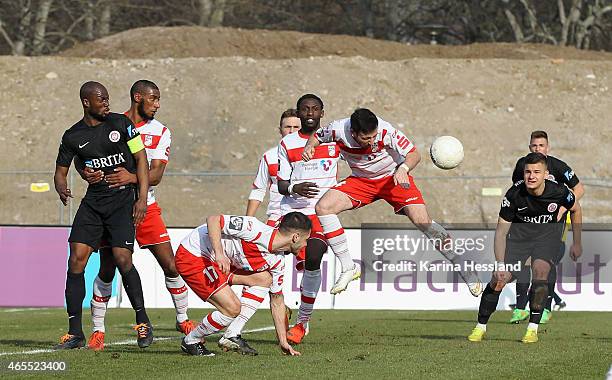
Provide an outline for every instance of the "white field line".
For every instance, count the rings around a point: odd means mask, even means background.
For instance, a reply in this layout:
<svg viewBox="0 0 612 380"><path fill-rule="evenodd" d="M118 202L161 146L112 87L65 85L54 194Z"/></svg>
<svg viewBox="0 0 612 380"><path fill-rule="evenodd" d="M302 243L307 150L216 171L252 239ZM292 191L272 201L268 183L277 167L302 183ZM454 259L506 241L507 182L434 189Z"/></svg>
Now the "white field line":
<svg viewBox="0 0 612 380"><path fill-rule="evenodd" d="M0 356L23 355L29 355L45 353L59 352L58 350L48 349L38 349L36 350L23 351L15 352L0 352ZM137 343L136 339L131 339L105 344L105 347L111 346L134 345ZM252 329L243 331L244 334L261 332L266 331L271 331L275 330L275 326L268 326L266 327ZM154 341L163 341L183 339L179 336L177 337L158 337L154 338ZM210 336L216 336L221 335L220 333L215 333Z"/></svg>

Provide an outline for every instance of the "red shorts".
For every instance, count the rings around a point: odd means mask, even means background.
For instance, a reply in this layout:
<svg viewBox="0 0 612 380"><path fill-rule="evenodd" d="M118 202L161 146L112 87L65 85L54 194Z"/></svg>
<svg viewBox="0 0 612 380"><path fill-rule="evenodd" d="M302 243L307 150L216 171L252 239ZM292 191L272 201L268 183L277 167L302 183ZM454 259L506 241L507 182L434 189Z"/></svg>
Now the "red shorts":
<svg viewBox="0 0 612 380"><path fill-rule="evenodd" d="M312 224L312 227L309 239L318 239L322 241L326 244L328 244L327 240L324 235L322 227L318 218L316 214L311 215L307 215L310 220ZM297 270L303 270L306 257L306 246L296 255L297 260L296 267Z"/></svg>
<svg viewBox="0 0 612 380"><path fill-rule="evenodd" d="M425 204L421 193L415 184L412 176L408 176L410 185L408 189L395 185L393 175L379 179L372 179L350 176L331 188L343 192L350 198L353 204L353 208L360 208L381 199L385 200L389 204L393 207L395 213L400 213L403 208L410 205Z"/></svg>
<svg viewBox="0 0 612 380"><path fill-rule="evenodd" d="M181 245L179 245L175 257L175 261L177 270L185 282L193 292L199 296L202 300L207 301L210 297L229 284L232 276L233 278L233 272L228 275L222 273L217 263L206 258L195 256Z"/></svg>
<svg viewBox="0 0 612 380"><path fill-rule="evenodd" d="M161 216L161 209L156 202L147 207L147 211L144 219L136 229L136 240L141 248L170 241L169 235L164 222Z"/></svg>

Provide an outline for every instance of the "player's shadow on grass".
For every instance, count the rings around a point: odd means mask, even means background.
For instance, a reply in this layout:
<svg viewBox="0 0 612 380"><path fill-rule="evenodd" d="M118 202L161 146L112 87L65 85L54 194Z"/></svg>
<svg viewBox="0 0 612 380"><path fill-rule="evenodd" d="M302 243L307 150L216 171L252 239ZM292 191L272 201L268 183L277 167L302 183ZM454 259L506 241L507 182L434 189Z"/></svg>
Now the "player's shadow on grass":
<svg viewBox="0 0 612 380"><path fill-rule="evenodd" d="M407 322L438 323L459 323L463 322L472 324L476 323L476 318L472 319L446 319L424 318L398 318L394 319L385 319L380 321L390 321ZM508 324L507 322L501 321L491 320L487 323L492 324Z"/></svg>
<svg viewBox="0 0 612 380"><path fill-rule="evenodd" d="M17 339L11 340L6 339L4 340L0 340L0 345L7 345L24 348L33 348L38 349L45 348L49 348L58 343L54 341L46 341L24 340L15 340Z"/></svg>

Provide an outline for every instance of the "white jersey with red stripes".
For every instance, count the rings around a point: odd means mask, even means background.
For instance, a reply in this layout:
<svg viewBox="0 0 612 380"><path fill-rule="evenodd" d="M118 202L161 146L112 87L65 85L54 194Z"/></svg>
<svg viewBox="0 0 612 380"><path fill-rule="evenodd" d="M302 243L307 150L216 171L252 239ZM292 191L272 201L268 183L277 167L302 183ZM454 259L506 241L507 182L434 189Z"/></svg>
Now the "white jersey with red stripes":
<svg viewBox="0 0 612 380"><path fill-rule="evenodd" d="M322 127L315 133L319 142L324 143L336 142L342 154L342 158L346 160L352 171L352 176L373 179L378 179L393 175L398 165L403 163L407 154L416 149L412 142L400 131L394 128L390 123L378 118L378 132L373 145L366 148L361 147L352 136L350 126L350 118L332 121L328 126Z"/></svg>
<svg viewBox="0 0 612 380"><path fill-rule="evenodd" d="M148 162L150 167L152 160L161 160L166 163L168 162L171 142L171 134L170 130L157 120L153 119L151 120L143 121L135 125L136 129L140 133L146 152ZM155 202L154 186L150 186L148 191L147 204L150 205Z"/></svg>
<svg viewBox="0 0 612 380"><path fill-rule="evenodd" d="M277 170L278 172L278 148L276 147L270 149L263 154L259 164L258 172L252 186L252 190L248 198L262 202L268 189L270 193L267 211L267 216L270 217L274 215L280 216L280 203L283 196L278 191Z"/></svg>
<svg viewBox="0 0 612 380"><path fill-rule="evenodd" d="M220 223L221 227L221 243L225 253L230 261L232 268L250 272L269 271L274 279L270 292L277 293L282 287L284 268L284 254L271 252L273 240L278 230L263 223L254 217L244 216L222 215ZM208 226L204 224L194 229L182 240L181 245L194 256L207 258L208 260L215 261L215 257L208 234Z"/></svg>
<svg viewBox="0 0 612 380"><path fill-rule="evenodd" d="M279 165L277 176L279 180L289 180L292 185L304 182L313 182L317 184L320 192L313 198L307 198L294 193L281 199L281 211L283 215L293 211L299 211L307 215L315 214L314 208L318 200L332 187L337 184L337 174L340 152L335 142L325 143L317 147L313 159L307 162L302 161L302 152L308 140L309 136L299 131L285 136L281 141L278 147L278 161Z"/></svg>

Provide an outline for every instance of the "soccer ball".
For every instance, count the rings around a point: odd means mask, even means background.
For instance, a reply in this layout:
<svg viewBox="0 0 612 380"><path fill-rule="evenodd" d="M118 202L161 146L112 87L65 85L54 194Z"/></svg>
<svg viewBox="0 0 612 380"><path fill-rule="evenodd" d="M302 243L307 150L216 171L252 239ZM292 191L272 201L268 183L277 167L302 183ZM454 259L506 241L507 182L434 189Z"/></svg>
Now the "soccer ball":
<svg viewBox="0 0 612 380"><path fill-rule="evenodd" d="M439 168L446 170L452 169L458 166L462 161L464 157L464 153L462 143L457 138L450 136L442 136L435 139L430 148L430 156L434 164Z"/></svg>

